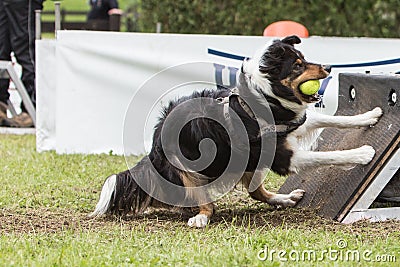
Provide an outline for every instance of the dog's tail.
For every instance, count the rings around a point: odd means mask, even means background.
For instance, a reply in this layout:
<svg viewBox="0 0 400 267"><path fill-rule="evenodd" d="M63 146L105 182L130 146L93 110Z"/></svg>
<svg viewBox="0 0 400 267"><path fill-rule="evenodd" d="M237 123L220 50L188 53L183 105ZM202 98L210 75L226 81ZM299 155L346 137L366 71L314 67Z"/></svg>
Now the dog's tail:
<svg viewBox="0 0 400 267"><path fill-rule="evenodd" d="M143 212L151 203L152 199L137 183L136 181L150 181L153 169L149 165L151 163L148 157L144 157L140 162L131 169L120 173L109 176L104 183L101 191L99 200L94 211L88 216L93 217L107 214L120 215L124 215L130 212L137 213Z"/></svg>

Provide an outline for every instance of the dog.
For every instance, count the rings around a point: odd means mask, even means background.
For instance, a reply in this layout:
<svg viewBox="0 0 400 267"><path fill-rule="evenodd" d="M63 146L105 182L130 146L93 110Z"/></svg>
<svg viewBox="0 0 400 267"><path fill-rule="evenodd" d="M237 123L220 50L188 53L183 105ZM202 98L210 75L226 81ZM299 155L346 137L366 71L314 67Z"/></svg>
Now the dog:
<svg viewBox="0 0 400 267"><path fill-rule="evenodd" d="M302 93L298 86L307 81L326 78L331 70L330 66L308 62L300 51L294 47L302 41L295 35L274 41L256 54L253 58L244 60L238 73L236 87L232 89L223 88L212 90L204 90L171 102L164 109L154 131L152 149L139 163L129 170L109 176L103 185L99 201L90 217L107 214L122 215L143 212L147 207L160 204L165 197L171 196L180 201L166 203L170 206L184 206L182 201L189 200L192 206L198 206L199 213L187 221L190 227L206 227L214 211L212 187L206 188L223 176L225 181L220 183L215 187L232 187L240 180L248 190L250 196L256 200L280 207L293 207L304 195L304 190L298 189L288 194L278 194L267 191L262 183L266 171L270 170L282 176L298 172L302 169L324 165L335 165L342 167L357 164L368 164L375 155L375 149L367 145L354 149L324 152L311 151L321 129L328 127L348 128L353 127L368 127L377 123L383 111L378 107L365 113L353 116L330 116L311 111L308 106L321 100L319 94L307 95ZM206 162L198 162L199 157L212 153L212 159ZM183 121L187 122L173 135L174 127ZM204 140L212 140L214 145L204 148ZM175 139L178 144L178 150L169 146ZM179 152L187 160L197 164L191 164L178 157ZM166 127L168 120L174 113L175 118L168 123L174 126ZM204 117L205 111L212 119ZM235 163L229 163L235 157Z"/></svg>

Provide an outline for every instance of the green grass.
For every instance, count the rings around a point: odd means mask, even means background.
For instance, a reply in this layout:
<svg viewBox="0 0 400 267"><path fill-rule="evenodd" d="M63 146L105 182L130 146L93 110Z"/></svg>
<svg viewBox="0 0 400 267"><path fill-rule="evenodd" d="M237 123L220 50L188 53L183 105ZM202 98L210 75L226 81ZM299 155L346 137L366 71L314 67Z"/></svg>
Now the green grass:
<svg viewBox="0 0 400 267"><path fill-rule="evenodd" d="M103 180L107 175L126 169L124 157L107 155L58 155L54 152L36 153L35 148L35 136L0 135L0 235L0 266L208 266L279 266L289 263L300 266L377 266L376 262L365 261L381 256L400 262L400 222L371 223L363 222L347 226L318 217L313 211L296 209L276 210L251 200L239 189L229 194L218 202L218 208L211 224L204 229L191 229L186 226L186 221L191 215L169 210L156 210L144 215L124 219L114 218L87 219L87 215L95 206ZM338 250L340 254L325 255L323 260L301 260L301 253L313 250L319 257L325 252ZM279 176L269 175L267 183L268 187L276 189L284 181ZM256 256L265 248L276 251L273 259L259 260ZM359 262L354 260L346 261L347 251L358 253L361 257ZM398 266L398 263L386 262L378 266ZM340 250L337 244L342 241L346 242L346 248ZM281 253L281 261L276 253Z"/></svg>
<svg viewBox="0 0 400 267"><path fill-rule="evenodd" d="M39 154L35 152L34 139L31 135L23 138L16 136L4 136L0 135L0 153L2 172L8 176L2 178L2 183L0 203L0 207L7 205L8 208L14 209L19 208L44 207L52 209L64 208L81 210L90 207L92 199L89 190L93 191L96 187L96 183L105 178L102 169L107 172L112 173L125 168L124 160L120 157L107 155L93 156L73 155L66 157L58 155L53 152ZM15 186L17 181L19 187ZM12 179L5 179L8 177Z"/></svg>

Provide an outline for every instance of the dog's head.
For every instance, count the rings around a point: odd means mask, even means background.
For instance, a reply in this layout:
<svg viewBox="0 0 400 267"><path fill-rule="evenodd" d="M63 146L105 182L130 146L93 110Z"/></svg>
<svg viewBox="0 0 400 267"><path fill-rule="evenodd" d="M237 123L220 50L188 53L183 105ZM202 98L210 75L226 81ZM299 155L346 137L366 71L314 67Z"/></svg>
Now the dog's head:
<svg viewBox="0 0 400 267"><path fill-rule="evenodd" d="M309 80L319 80L327 77L330 71L330 67L308 62L300 51L293 46L301 42L300 38L296 36L290 36L280 40L275 40L270 46L248 62L245 61L242 68L242 72L250 74L255 83L260 86L263 94L272 96L271 92L278 97L301 105L314 102L319 101L319 97L317 93L314 95L306 95L301 92L299 88L301 84ZM258 83L264 83L264 86ZM265 83L269 84L266 87Z"/></svg>

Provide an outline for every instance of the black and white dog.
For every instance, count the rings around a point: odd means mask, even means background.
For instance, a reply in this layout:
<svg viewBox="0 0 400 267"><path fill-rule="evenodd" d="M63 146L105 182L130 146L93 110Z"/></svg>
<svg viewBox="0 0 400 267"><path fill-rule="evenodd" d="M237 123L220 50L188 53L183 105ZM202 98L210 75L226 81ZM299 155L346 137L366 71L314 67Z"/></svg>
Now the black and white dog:
<svg viewBox="0 0 400 267"><path fill-rule="evenodd" d="M375 150L367 145L349 150L322 152L312 151L312 146L318 136L321 128L330 127L340 128L369 126L374 125L383 113L379 107L360 115L350 116L329 116L310 111L307 106L320 100L318 95L305 95L298 88L304 81L327 78L331 67L308 62L300 51L293 47L302 41L296 36L290 36L276 41L250 59L244 61L237 77L237 86L233 89L206 90L194 93L189 97L184 97L172 102L164 109L163 114L155 128L151 153L131 169L108 177L103 186L98 204L91 215L139 213L148 207L160 203L154 195L176 194L169 189L152 181L158 177L185 189L184 198L191 199L199 208L199 213L188 220L188 226L204 227L209 221L214 209L213 203L215 199L209 198L207 190L195 190L213 182L223 174L229 166L230 159L234 157L245 163L243 170L230 169L229 173L243 182L252 198L273 205L284 207L292 207L302 198L304 191L300 189L295 190L289 194L277 194L266 191L262 183L267 168L281 175L295 173L304 168L326 165L348 166L354 164L368 164L374 156ZM172 158L176 158L173 150L168 149L168 143L162 142L162 132L168 117L175 112L183 119L198 114L198 118L190 119L179 132L179 148L184 157L195 162L201 155L201 140L210 139L214 142L216 149L211 162L203 168L193 171L193 166L188 166L178 159L173 163L167 155L172 153ZM242 125L246 131L233 142L231 137L240 132L237 125ZM201 118L205 110L209 110L217 119ZM189 101L199 99L195 104L185 105ZM227 122L227 127L221 126L220 120ZM148 185L146 191L141 185Z"/></svg>

